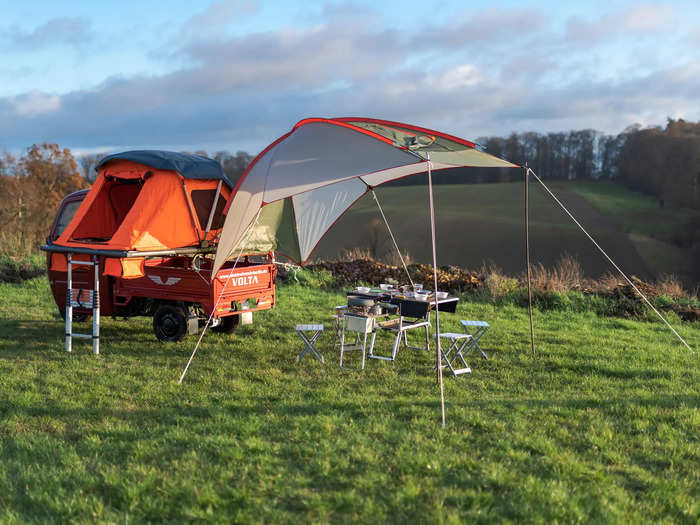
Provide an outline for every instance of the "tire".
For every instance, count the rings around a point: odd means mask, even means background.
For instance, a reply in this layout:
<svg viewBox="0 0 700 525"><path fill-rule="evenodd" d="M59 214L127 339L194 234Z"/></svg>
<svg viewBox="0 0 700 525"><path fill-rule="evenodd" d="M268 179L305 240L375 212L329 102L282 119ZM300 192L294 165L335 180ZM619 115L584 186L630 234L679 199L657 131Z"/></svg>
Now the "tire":
<svg viewBox="0 0 700 525"><path fill-rule="evenodd" d="M225 317L221 318L221 323L218 325L212 328L213 331L219 333L224 333L229 334L235 331L239 325L240 321L240 315L232 315Z"/></svg>
<svg viewBox="0 0 700 525"><path fill-rule="evenodd" d="M88 317L87 315L83 314L79 314L74 312L72 315L72 321L75 322L84 322ZM66 316L66 312L65 309L60 309L59 311L61 318L65 321Z"/></svg>
<svg viewBox="0 0 700 525"><path fill-rule="evenodd" d="M153 317L153 326L155 337L162 342L177 342L182 340L187 333L187 317L184 309L178 306L170 304L163 304L158 307Z"/></svg>

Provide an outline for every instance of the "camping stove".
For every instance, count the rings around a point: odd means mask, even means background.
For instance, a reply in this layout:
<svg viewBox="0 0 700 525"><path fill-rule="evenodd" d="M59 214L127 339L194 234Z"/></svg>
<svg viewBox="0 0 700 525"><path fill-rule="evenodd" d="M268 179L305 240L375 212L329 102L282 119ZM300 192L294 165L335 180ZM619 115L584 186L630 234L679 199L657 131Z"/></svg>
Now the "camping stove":
<svg viewBox="0 0 700 525"><path fill-rule="evenodd" d="M387 315L387 310L392 311L392 305L387 304L383 304L373 299L353 296L348 296L348 306L347 313L370 318L374 318Z"/></svg>
<svg viewBox="0 0 700 525"><path fill-rule="evenodd" d="M348 296L348 306L347 313L368 317L375 317L382 314L382 308L372 299L352 296Z"/></svg>

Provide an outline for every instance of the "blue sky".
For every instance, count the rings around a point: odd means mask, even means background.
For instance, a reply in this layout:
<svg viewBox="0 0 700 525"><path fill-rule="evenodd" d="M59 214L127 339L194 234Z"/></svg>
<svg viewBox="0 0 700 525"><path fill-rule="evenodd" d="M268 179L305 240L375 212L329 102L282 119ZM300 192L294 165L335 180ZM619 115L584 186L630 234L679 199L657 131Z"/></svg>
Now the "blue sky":
<svg viewBox="0 0 700 525"><path fill-rule="evenodd" d="M633 124L662 125L667 117L700 120L700 2L489 2L441 1L267 2L252 0L214 2L171 0L167 2L0 2L0 148L16 152L35 142L57 142L79 153L136 148L259 150L306 116L364 115L413 123L470 138L528 130L543 132L590 128L614 134Z"/></svg>

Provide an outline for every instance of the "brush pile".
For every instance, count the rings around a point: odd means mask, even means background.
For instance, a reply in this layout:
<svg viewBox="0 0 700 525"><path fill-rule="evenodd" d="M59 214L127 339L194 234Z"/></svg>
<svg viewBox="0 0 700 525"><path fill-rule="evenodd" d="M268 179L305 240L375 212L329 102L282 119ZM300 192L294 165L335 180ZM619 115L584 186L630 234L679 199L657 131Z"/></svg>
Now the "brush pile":
<svg viewBox="0 0 700 525"><path fill-rule="evenodd" d="M402 284L410 284L403 266L395 266L368 259L358 259L350 261L323 261L306 266L312 271L325 270L331 273L339 287L353 286L358 283L363 282L375 286L388 281L392 281ZM438 269L438 286L441 291L447 291L451 293L459 293L476 289L483 285L484 280L483 276L455 266L445 266ZM414 283L420 283L429 289L433 289L433 271L432 266L417 263L408 265L408 270Z"/></svg>

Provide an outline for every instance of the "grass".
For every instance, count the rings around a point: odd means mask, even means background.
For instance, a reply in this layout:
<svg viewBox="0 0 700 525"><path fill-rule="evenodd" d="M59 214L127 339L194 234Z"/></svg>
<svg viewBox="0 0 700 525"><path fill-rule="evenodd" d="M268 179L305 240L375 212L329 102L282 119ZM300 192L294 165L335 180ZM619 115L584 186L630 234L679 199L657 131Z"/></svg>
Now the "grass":
<svg viewBox="0 0 700 525"><path fill-rule="evenodd" d="M612 182L578 182L572 187L574 192L580 195L600 212L614 221L622 232L626 233L650 271L657 277L664 274L675 274L686 277L694 274L693 262L688 250L680 248L677 244L677 240L690 225L691 221L699 212L695 210L670 207L660 207L658 198L629 190Z"/></svg>
<svg viewBox="0 0 700 525"><path fill-rule="evenodd" d="M327 359L326 366L308 359L294 363L301 344L292 328L296 322L322 321L330 328L330 308L344 301L342 293L321 291L311 276L302 283L278 287L279 308L255 316L255 324L232 336L208 334L182 387L176 383L195 339L165 346L154 341L148 319L104 320L101 357L91 356L88 344L76 342L72 356L63 353L63 329L44 277L17 284L0 284L0 522L143 522L147 521L276 522L563 522L649 522L697 523L700 513L700 407L698 357L685 351L660 324L601 317L588 313L535 311L538 358L530 357L526 311L516 306L461 301L458 314L441 316L443 330L458 331L461 318L487 319L493 327L482 342L491 359L469 358L473 375L446 379L447 429L439 429L439 402L429 354L404 350L395 364L370 360L365 371L338 369L330 332L323 335L320 346ZM693 348L700 346L698 324L679 328ZM359 356L351 355L351 366L358 365Z"/></svg>
<svg viewBox="0 0 700 525"><path fill-rule="evenodd" d="M656 238L662 240L670 241L675 234L687 226L689 222L699 212L689 209L679 209L672 206L666 207L660 207L658 198L629 190L615 183L607 182L578 182L573 186L573 191L582 196L601 212L609 216L620 226L621 230L627 233L634 233Z"/></svg>

